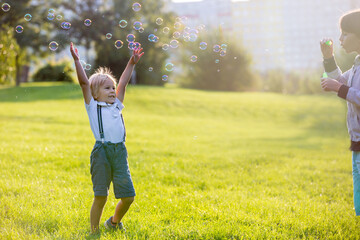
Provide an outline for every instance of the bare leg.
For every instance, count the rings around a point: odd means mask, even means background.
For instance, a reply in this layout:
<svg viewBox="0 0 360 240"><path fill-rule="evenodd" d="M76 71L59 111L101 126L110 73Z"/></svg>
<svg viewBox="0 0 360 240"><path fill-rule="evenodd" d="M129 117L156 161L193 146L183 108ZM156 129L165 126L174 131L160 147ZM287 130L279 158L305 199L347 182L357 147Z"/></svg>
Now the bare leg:
<svg viewBox="0 0 360 240"><path fill-rule="evenodd" d="M133 202L135 198L133 197L127 197L125 198L121 198L121 199L118 203L116 207L114 217L113 215L112 221L115 223L120 223L123 217L126 213Z"/></svg>
<svg viewBox="0 0 360 240"><path fill-rule="evenodd" d="M98 231L99 229L99 224L100 220L107 198L106 196L95 196L94 199L90 214L91 230L92 233L94 233Z"/></svg>

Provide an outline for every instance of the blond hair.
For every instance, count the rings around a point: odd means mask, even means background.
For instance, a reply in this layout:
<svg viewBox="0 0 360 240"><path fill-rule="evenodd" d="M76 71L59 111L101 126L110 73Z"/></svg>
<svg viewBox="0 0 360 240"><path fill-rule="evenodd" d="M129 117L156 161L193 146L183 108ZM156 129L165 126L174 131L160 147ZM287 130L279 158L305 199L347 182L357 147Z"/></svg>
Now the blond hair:
<svg viewBox="0 0 360 240"><path fill-rule="evenodd" d="M91 93L95 100L96 100L98 91L101 85L102 86L104 84L107 79L109 79L113 81L116 87L116 82L115 78L112 74L111 70L109 68L103 67L99 67L91 77L89 78Z"/></svg>

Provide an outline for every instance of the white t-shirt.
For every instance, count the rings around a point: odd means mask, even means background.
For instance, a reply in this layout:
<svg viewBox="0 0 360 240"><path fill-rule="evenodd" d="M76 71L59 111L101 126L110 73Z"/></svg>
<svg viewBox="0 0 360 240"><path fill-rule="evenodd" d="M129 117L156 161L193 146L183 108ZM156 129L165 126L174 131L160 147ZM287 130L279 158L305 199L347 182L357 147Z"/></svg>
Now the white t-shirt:
<svg viewBox="0 0 360 240"><path fill-rule="evenodd" d="M89 104L85 104L85 105L89 119L91 129L96 140L101 141L99 129L98 117L97 112L97 106L98 104L102 106L101 110L102 116L103 127L104 135L104 140L114 143L125 142L125 128L121 114L122 110L124 106L117 97L113 104L109 104L104 102L99 102L93 99L92 97Z"/></svg>

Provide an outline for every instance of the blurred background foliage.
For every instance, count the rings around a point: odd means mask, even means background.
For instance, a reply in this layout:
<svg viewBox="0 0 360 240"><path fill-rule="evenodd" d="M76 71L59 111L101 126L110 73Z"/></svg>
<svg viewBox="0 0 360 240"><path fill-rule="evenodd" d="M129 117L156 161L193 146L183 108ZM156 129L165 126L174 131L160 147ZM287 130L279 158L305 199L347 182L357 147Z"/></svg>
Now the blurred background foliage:
<svg viewBox="0 0 360 240"><path fill-rule="evenodd" d="M82 46L84 50L80 52L81 58L92 64L92 68L88 72L89 76L98 66L108 66L118 79L131 56L131 51L127 48L126 35L132 32L136 37L136 41L141 43L146 54L136 67L136 75L132 79L132 84L163 85L167 82L161 80L164 74L169 75L169 81L177 83L179 87L225 91L265 91L289 94L312 94L321 92L320 84L320 77L323 70L302 72L297 71L287 72L281 69L275 69L259 73L252 69L252 57L239 42L232 41L232 37L224 35L220 29L197 28L198 36L195 41L186 41L183 37L178 38L179 47L175 49L162 50L162 45L173 40L174 24L179 19L174 12L164 12L164 2L157 0L138 0L142 7L140 12L132 11L131 6L135 2L131 0L117 1L106 0L102 1L84 0L65 1L59 0L7 0L11 7L9 12L0 11L0 85L18 85L22 82L31 81L58 81L62 79L66 81L71 81L72 67L72 61L69 57L58 63L49 62L48 57L67 49L70 42L74 42L77 46ZM345 54L340 51L336 53L336 58L342 70L348 70L352 65L354 56ZM226 55L222 57L211 50L215 44L227 44ZM50 8L56 9L56 14L62 15L62 19L49 21L47 15ZM136 20L142 22L144 30L141 34L133 29L133 24ZM55 53L49 50L48 46L50 41L58 41L59 47ZM152 33L156 34L161 39L157 42L150 42L147 37ZM124 44L122 48L116 49L113 42L120 38ZM64 21L71 22L71 28L67 30L62 29L60 25ZM165 71L165 65L170 62L175 66L172 72ZM124 18L129 24L124 28L119 28L119 22ZM84 21L87 17L92 20L91 28L84 26ZM24 31L19 34L13 29L18 25L24 26ZM31 79L29 79L30 65L37 67ZM25 21L23 16L29 12L32 16L31 22ZM206 50L200 50L199 45L200 41L208 44ZM158 17L163 18L163 23L160 27L155 22ZM182 24L177 31L186 32L186 25ZM168 27L172 30L168 33L162 32L164 27ZM106 33L112 33L112 39L105 39ZM197 55L196 62L190 60L192 55ZM148 70L153 67L153 71Z"/></svg>

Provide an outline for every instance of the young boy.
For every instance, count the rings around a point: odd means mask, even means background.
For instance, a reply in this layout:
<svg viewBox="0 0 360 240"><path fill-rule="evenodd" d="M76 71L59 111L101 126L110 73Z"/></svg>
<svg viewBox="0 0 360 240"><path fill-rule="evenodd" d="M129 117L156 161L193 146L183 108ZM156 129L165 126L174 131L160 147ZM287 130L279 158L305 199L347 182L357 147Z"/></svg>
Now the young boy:
<svg viewBox="0 0 360 240"><path fill-rule="evenodd" d="M333 45L331 39L323 39L320 44L324 60L324 67L328 77L322 79L321 85L324 90L337 92L337 95L347 101L348 110L347 115L347 122L348 130L351 140L350 150L352 151L352 164L354 200L355 211L357 216L360 216L360 56L357 54L353 67L344 73L341 72L335 61L333 53ZM340 18L340 24L341 32L340 41L341 45L347 53L356 52L360 55L360 10L355 10L357 11L349 12Z"/></svg>
<svg viewBox="0 0 360 240"><path fill-rule="evenodd" d="M144 53L141 48L134 50L133 54L120 78L118 86L116 89L116 80L107 69L101 68L88 79L79 60L79 54L77 49L71 42L70 50L75 63L78 80L81 87L90 123L91 129L94 135L96 142L91 154L91 172L94 194L94 199L90 214L91 230L93 233L98 232L101 215L107 199L110 182L113 181L114 192L117 199L121 199L117 204L114 215L109 218L105 223L105 227L112 229L124 229L121 220L128 210L134 200L135 192L130 173L127 160L127 151L125 145L125 128L121 112L124 107L123 103L126 87L132 74L134 68Z"/></svg>

